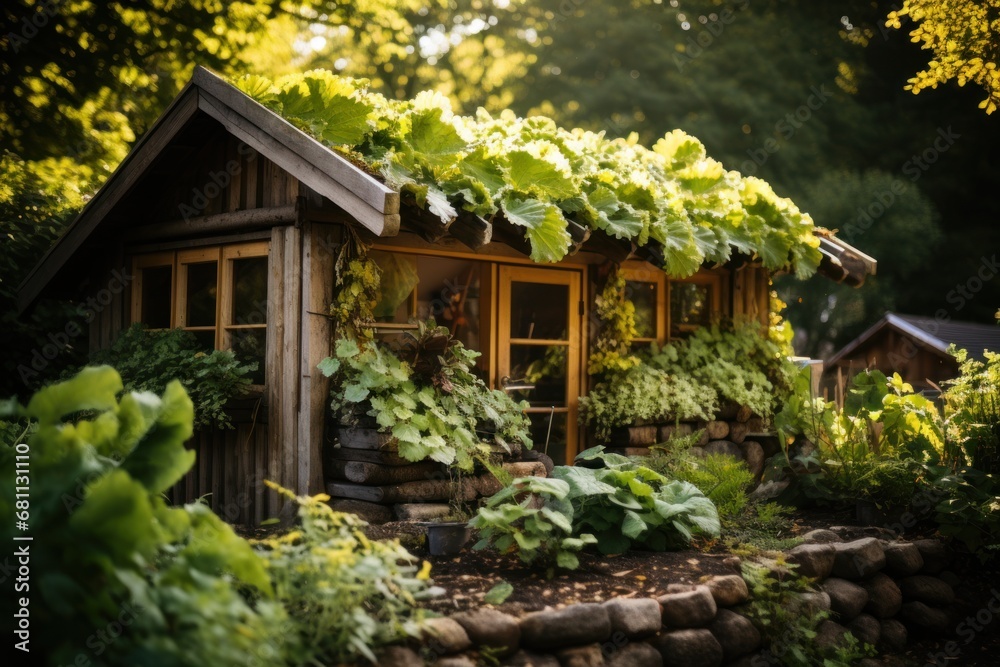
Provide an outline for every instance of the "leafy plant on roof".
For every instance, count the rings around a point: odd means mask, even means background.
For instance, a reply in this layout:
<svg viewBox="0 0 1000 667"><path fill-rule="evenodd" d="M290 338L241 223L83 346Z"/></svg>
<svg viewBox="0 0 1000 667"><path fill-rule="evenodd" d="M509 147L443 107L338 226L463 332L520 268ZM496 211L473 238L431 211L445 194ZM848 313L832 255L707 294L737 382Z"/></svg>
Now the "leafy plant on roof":
<svg viewBox="0 0 1000 667"><path fill-rule="evenodd" d="M395 101L370 91L365 80L338 77L322 69L272 80L252 75L234 82L241 90L324 143L342 151L447 223L462 209L488 218L498 213L524 230L536 262L556 262L570 250L569 219L643 246L654 240L663 248L665 270L674 277L691 276L705 262L725 262L734 250L756 256L769 270L793 269L800 278L814 274L820 259L814 225L791 201L778 197L766 182L728 170L707 156L701 142L679 130L666 134L650 150L632 139L608 139L601 133L563 129L546 117L519 118L509 111L495 117L480 109L476 116L455 116L446 97L426 91L410 101Z"/></svg>

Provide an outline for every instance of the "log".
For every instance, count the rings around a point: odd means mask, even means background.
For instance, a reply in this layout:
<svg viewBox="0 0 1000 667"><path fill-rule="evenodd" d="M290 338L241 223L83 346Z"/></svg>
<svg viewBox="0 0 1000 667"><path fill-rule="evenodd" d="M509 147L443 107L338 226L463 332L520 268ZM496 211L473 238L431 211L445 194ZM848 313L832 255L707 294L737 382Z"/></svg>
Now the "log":
<svg viewBox="0 0 1000 667"><path fill-rule="evenodd" d="M298 219L299 206L295 204L269 208L260 208L201 216L132 228L127 234L128 241L144 241L193 235L203 235L211 233L226 233L239 230L257 229L292 224Z"/></svg>
<svg viewBox="0 0 1000 667"><path fill-rule="evenodd" d="M741 407L740 405L732 401L727 401L721 405L716 414L716 419L730 421L735 419Z"/></svg>
<svg viewBox="0 0 1000 667"><path fill-rule="evenodd" d="M739 444L745 441L749 432L749 429L747 423L736 421L734 422L729 422L729 435L728 439L734 443Z"/></svg>
<svg viewBox="0 0 1000 667"><path fill-rule="evenodd" d="M752 410L749 406L744 405L741 406L736 414L736 420L740 422L745 423L749 421L753 415Z"/></svg>
<svg viewBox="0 0 1000 667"><path fill-rule="evenodd" d="M633 426L624 428L614 429L611 434L610 443L611 447L642 447L657 443L659 428L653 424L646 426Z"/></svg>
<svg viewBox="0 0 1000 667"><path fill-rule="evenodd" d="M397 441L391 434L381 433L374 429L367 428L341 427L336 435L341 447L356 449L387 451L397 451Z"/></svg>
<svg viewBox="0 0 1000 667"><path fill-rule="evenodd" d="M762 417L757 416L753 416L746 421L750 433L766 433L765 423Z"/></svg>
<svg viewBox="0 0 1000 667"><path fill-rule="evenodd" d="M377 463L350 461L335 461L326 471L328 475L335 479L370 485L389 485L428 479L447 479L448 475L444 466L435 462L424 462L403 466L384 466Z"/></svg>
<svg viewBox="0 0 1000 667"><path fill-rule="evenodd" d="M405 503L393 505L393 512L397 520L402 521L430 521L443 518L447 516L451 513L451 505L444 503Z"/></svg>
<svg viewBox="0 0 1000 667"><path fill-rule="evenodd" d="M471 249L476 250L492 242L493 230L492 224L480 217L471 213L462 211L449 229L449 234Z"/></svg>
<svg viewBox="0 0 1000 667"><path fill-rule="evenodd" d="M727 438L729 431L729 426L728 422L717 420L713 420L704 423L703 427L706 431L710 440L723 440Z"/></svg>
<svg viewBox="0 0 1000 667"><path fill-rule="evenodd" d="M353 514L372 524L381 524L391 521L393 517L389 508L384 505L368 502L362 500L346 499L341 499L337 498L329 502L330 507L336 511Z"/></svg>
<svg viewBox="0 0 1000 667"><path fill-rule="evenodd" d="M693 431L691 424L683 423L660 426L659 433L659 442L667 442L676 437L678 438L690 435Z"/></svg>
<svg viewBox="0 0 1000 667"><path fill-rule="evenodd" d="M468 501L474 500L478 497L492 495L499 491L503 486L491 474L475 477L464 477L457 481L446 480L423 480L383 486L369 486L348 482L331 482L327 484L327 491L332 496L340 498L351 498L375 503L388 504L434 501L446 501L453 498ZM532 476L545 477L545 466L540 462L504 464L503 468L515 477Z"/></svg>
<svg viewBox="0 0 1000 667"><path fill-rule="evenodd" d="M411 466L413 462L403 458L397 452L347 448L338 446L328 445L324 447L324 465L331 466L333 461L355 461L379 464L385 466Z"/></svg>

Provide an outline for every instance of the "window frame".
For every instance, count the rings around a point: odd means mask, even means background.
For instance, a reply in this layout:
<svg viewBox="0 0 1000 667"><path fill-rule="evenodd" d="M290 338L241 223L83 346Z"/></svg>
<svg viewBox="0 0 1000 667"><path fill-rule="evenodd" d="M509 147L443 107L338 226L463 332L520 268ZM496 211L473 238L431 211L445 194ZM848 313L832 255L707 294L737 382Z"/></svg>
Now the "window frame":
<svg viewBox="0 0 1000 667"><path fill-rule="evenodd" d="M648 263L628 261L620 267L626 282L655 283L657 294L654 317L656 332L654 337L644 337L636 336L632 341L637 344L647 344L651 343L664 344L669 336L669 289L666 274L661 270Z"/></svg>
<svg viewBox="0 0 1000 667"><path fill-rule="evenodd" d="M265 296L266 304L262 323L246 324L235 324L232 315L234 266L234 260L258 257L269 257L270 242L264 240L249 242L134 254L131 261L134 278L131 288L131 302L130 323L143 323L143 270L151 268L171 267L170 328L181 328L188 331L206 331L214 328L214 350L232 350L233 332L242 329L263 329L266 333L270 319L270 265L268 276L268 292ZM211 327L206 326L192 327L187 326L187 265L213 262L217 265L216 282L215 324ZM251 389L260 390L265 386L254 384Z"/></svg>
<svg viewBox="0 0 1000 667"><path fill-rule="evenodd" d="M722 314L721 301L722 297L723 277L717 273L702 270L691 276L681 279L669 279L668 284L669 295L667 300L668 308L667 316L668 326L668 334L671 339L677 339L681 336L673 336L672 331L674 327L671 321L672 291L673 284L692 284L708 286L710 290L709 322ZM677 328L682 336L690 333L705 325L678 324Z"/></svg>

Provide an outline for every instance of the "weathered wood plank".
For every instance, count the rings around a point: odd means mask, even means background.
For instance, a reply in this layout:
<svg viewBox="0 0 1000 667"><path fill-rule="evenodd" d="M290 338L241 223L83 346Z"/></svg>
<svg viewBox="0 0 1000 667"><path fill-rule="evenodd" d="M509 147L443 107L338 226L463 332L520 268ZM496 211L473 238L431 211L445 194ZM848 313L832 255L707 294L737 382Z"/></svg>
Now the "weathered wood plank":
<svg viewBox="0 0 1000 667"><path fill-rule="evenodd" d="M285 255L285 235L281 228L274 228L272 232L268 266L268 328L266 341L265 388L268 399L268 453L266 470L268 478L279 483L282 479L282 434L280 426L282 417L281 385L283 358L282 343L284 336L284 311L280 305L283 301L285 292L283 264ZM276 516L281 506L280 496L270 488L267 492L267 503L270 515Z"/></svg>
<svg viewBox="0 0 1000 667"><path fill-rule="evenodd" d="M324 465L326 470L334 461L354 461L379 464L385 466L405 466L414 463L399 456L396 452L349 448L327 445L324 449Z"/></svg>
<svg viewBox="0 0 1000 667"><path fill-rule="evenodd" d="M284 324L281 351L283 361L279 389L282 395L282 419L274 424L281 433L282 465L283 474L279 483L301 494L308 494L308 479L298 479L298 413L302 408L300 390L300 350L302 319L302 238L301 229L297 227L284 227L285 240L283 268L284 295L281 305Z"/></svg>
<svg viewBox="0 0 1000 667"><path fill-rule="evenodd" d="M429 479L442 479L447 477L447 471L443 465L432 462L424 462L403 466L385 466L375 463L333 460L327 472L334 479L369 485L391 485Z"/></svg>
<svg viewBox="0 0 1000 667"><path fill-rule="evenodd" d="M404 503L393 505L393 512L396 519L400 521L432 521L436 519L442 519L448 516L451 512L451 506L446 503Z"/></svg>
<svg viewBox="0 0 1000 667"><path fill-rule="evenodd" d="M338 430L336 436L338 442L342 448L387 451L394 452L398 450L396 439L391 434L381 433L374 429L364 428L345 427L341 426Z"/></svg>
<svg viewBox="0 0 1000 667"><path fill-rule="evenodd" d="M148 241L190 235L244 231L269 227L292 224L296 221L298 214L297 207L293 204L273 207L257 208L234 212L195 217L133 228L126 233L126 238L131 241Z"/></svg>
<svg viewBox="0 0 1000 667"><path fill-rule="evenodd" d="M491 474L475 477L465 477L457 481L445 480L424 480L384 486L370 486L346 482L331 482L327 484L328 493L333 497L349 498L384 504L448 500L453 497L463 500L473 500L478 497L492 495L503 487ZM545 466L538 462L519 462L503 465L504 469L515 477L534 476L545 477Z"/></svg>
<svg viewBox="0 0 1000 667"><path fill-rule="evenodd" d="M449 234L471 249L478 250L492 241L493 231L493 225L481 217L467 212L462 212L449 229Z"/></svg>

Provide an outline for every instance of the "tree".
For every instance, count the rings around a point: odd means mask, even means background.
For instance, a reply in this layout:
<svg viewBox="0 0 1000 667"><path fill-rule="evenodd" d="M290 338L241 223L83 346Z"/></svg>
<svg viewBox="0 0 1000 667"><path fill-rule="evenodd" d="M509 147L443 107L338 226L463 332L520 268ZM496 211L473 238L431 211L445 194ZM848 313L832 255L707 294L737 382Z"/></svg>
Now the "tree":
<svg viewBox="0 0 1000 667"><path fill-rule="evenodd" d="M1000 39L1000 0L905 0L902 8L889 13L886 23L887 27L900 29L907 16L917 24L909 34L913 42L921 43L921 48L932 52L933 56L924 69L908 80L906 88L915 94L955 79L960 86L972 83L984 89L987 95L978 106L991 115L1000 103Z"/></svg>

